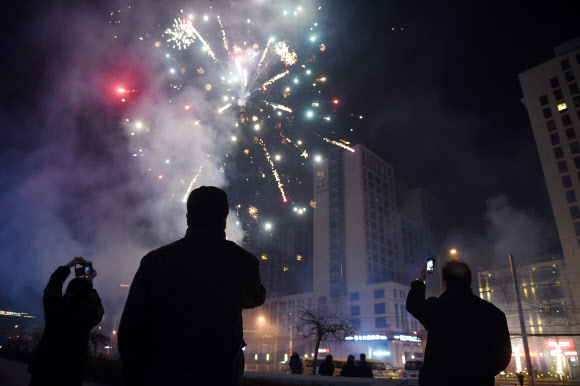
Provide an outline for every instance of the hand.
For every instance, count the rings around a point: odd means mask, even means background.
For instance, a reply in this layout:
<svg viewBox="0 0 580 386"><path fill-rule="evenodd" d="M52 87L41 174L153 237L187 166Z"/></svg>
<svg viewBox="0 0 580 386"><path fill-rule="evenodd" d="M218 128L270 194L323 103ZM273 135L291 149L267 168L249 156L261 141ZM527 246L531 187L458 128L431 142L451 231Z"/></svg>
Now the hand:
<svg viewBox="0 0 580 386"><path fill-rule="evenodd" d="M427 273L427 268L426 270L427 264L428 263L424 263L421 268L419 274L418 280L420 280L424 282L426 281Z"/></svg>
<svg viewBox="0 0 580 386"><path fill-rule="evenodd" d="M70 268L76 265L86 261L83 257L75 257L75 258L71 260L67 265L66 263L66 267Z"/></svg>
<svg viewBox="0 0 580 386"><path fill-rule="evenodd" d="M89 275L87 275L86 279L92 282L93 282L94 279L97 275L97 271L93 269L91 274Z"/></svg>

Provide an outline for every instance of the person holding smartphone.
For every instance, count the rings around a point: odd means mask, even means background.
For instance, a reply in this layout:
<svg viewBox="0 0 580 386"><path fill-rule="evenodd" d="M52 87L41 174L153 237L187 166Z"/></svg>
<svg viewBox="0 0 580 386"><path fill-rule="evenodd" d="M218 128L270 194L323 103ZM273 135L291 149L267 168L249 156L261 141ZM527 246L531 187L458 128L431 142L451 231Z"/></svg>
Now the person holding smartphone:
<svg viewBox="0 0 580 386"><path fill-rule="evenodd" d="M58 267L52 275L44 291L43 302L45 321L45 328L41 339L34 352L28 370L32 375L31 386L57 385L62 386L82 385L87 365L89 332L102 320L104 312L99 295L93 288L93 282L97 273L83 257L75 257L68 264ZM64 295L62 291L63 285L70 273L70 269L81 264L81 268L75 268L76 277L69 282Z"/></svg>
<svg viewBox="0 0 580 386"><path fill-rule="evenodd" d="M433 272L435 260L431 258L420 269L418 280L412 281L405 308L424 326L428 333L423 367L419 374L419 385L425 386L436 385L454 386L459 385L490 386L494 385L494 377L508 366L512 352L508 327L505 314L492 304L473 295L471 288L472 275L469 266L459 259L448 260L442 267L442 283L445 291L437 298L425 299L425 282L429 273Z"/></svg>

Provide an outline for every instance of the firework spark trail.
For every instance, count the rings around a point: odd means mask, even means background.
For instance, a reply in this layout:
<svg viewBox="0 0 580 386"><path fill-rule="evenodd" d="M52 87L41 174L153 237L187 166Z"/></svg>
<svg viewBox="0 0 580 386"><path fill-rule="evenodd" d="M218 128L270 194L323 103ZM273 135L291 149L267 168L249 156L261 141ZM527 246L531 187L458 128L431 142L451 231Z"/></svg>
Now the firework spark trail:
<svg viewBox="0 0 580 386"><path fill-rule="evenodd" d="M285 106L277 104L264 101L264 103L271 106L274 110L279 109L287 112L292 113L292 109L289 108Z"/></svg>
<svg viewBox="0 0 580 386"><path fill-rule="evenodd" d="M260 60L257 67L259 70L261 66L267 53L270 46L270 43L273 42L274 39L273 38L269 38L265 48L263 52Z"/></svg>
<svg viewBox="0 0 580 386"><path fill-rule="evenodd" d="M287 203L287 201L283 187L283 184L282 184L278 173L267 149L262 139L255 137L255 141L257 141L262 147L265 153L267 159L271 166L272 172L277 182L278 187L282 195L283 201Z"/></svg>
<svg viewBox="0 0 580 386"><path fill-rule="evenodd" d="M356 151L352 148L348 146L349 142L344 141L342 142L331 140L327 138L323 138L323 140L331 144L342 148L348 150L352 152L354 152Z"/></svg>
<svg viewBox="0 0 580 386"><path fill-rule="evenodd" d="M220 114L224 111L231 107L232 105L232 103L229 103L221 107L218 111L219 114L220 112Z"/></svg>
<svg viewBox="0 0 580 386"><path fill-rule="evenodd" d="M210 46L201 35L195 28L193 24L189 23L191 26L191 30L204 46L209 56L217 63L219 62L215 54L212 50Z"/></svg>
<svg viewBox="0 0 580 386"><path fill-rule="evenodd" d="M217 19L219 23L221 30L223 39L224 47L227 52L229 52L229 44L228 40L226 36L225 30L222 23L221 18L218 14L217 17Z"/></svg>
<svg viewBox="0 0 580 386"><path fill-rule="evenodd" d="M207 158L206 158L200 167L197 173L193 178L183 198L182 202L185 203L186 203L189 195L193 189L193 187L198 178L201 173L204 166L207 161ZM208 157L209 159L209 154Z"/></svg>
<svg viewBox="0 0 580 386"><path fill-rule="evenodd" d="M279 74L262 84L258 89L261 88L266 89L266 87L272 84L285 76L289 73L289 71L285 71L285 72Z"/></svg>

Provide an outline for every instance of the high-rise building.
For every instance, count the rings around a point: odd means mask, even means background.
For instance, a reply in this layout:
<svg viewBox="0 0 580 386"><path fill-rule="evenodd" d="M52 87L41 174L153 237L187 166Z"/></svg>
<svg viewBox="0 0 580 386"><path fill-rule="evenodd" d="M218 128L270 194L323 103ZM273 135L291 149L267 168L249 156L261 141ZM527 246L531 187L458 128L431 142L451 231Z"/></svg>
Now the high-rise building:
<svg viewBox="0 0 580 386"><path fill-rule="evenodd" d="M409 280L401 276L403 261L401 247L399 219L397 209L396 185L393 167L362 145L356 145L353 152L338 150L331 151L328 158L320 161L315 170L314 197L316 208L314 215L314 293L329 292L329 296L346 296L349 287L388 281L399 282Z"/></svg>
<svg viewBox="0 0 580 386"><path fill-rule="evenodd" d="M579 284L580 264L580 147L579 139L580 131L580 90L578 85L580 77L580 37L554 48L555 57L518 75L523 93L523 101L527 109L538 150L554 214L565 261L567 266L566 273L574 278L571 282ZM577 285L572 292L578 296L580 289Z"/></svg>

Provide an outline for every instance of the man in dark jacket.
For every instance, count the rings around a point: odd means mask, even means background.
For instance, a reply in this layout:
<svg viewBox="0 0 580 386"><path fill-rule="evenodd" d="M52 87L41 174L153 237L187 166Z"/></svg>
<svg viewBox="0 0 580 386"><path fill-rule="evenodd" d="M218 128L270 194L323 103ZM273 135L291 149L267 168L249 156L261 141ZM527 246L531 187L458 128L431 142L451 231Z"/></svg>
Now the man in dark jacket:
<svg viewBox="0 0 580 386"><path fill-rule="evenodd" d="M46 386L50 385L59 386L81 386L86 373L89 333L102 319L104 312L98 293L93 288L92 282L96 275L96 271L86 277L78 277L70 281L63 297L62 291L63 285L70 273L70 268L85 261L82 257L76 257L66 265L59 267L52 275L44 291L43 304L45 319L45 328L39 343L36 347L28 369L32 375L31 386Z"/></svg>
<svg viewBox="0 0 580 386"><path fill-rule="evenodd" d="M143 258L132 283L119 327L118 342L127 385L176 385L193 384L240 385L243 368L243 344L242 310L259 306L265 301L265 290L260 280L258 259L234 243L225 239L226 218L229 210L227 196L223 190L213 187L201 187L192 191L187 202L187 232L184 238L149 253Z"/></svg>
<svg viewBox="0 0 580 386"><path fill-rule="evenodd" d="M359 375L358 369L356 365L355 364L355 359L354 355L350 354L349 354L347 358L347 361L342 368L340 374L340 376L349 377L358 377Z"/></svg>
<svg viewBox="0 0 580 386"><path fill-rule="evenodd" d="M360 361L357 367L358 367L359 377L364 377L373 378L373 374L371 365L366 361L366 355L362 352L360 355Z"/></svg>
<svg viewBox="0 0 580 386"><path fill-rule="evenodd" d="M333 363L333 357L331 354L327 354L325 359L320 366L318 370L318 374L320 375L327 376L333 376L334 374L335 367Z"/></svg>
<svg viewBox="0 0 580 386"><path fill-rule="evenodd" d="M471 289L471 272L467 264L457 258L446 262L442 268L442 281L445 291L439 298L425 299L425 291L426 269L424 264L417 280L413 282L407 300L406 308L428 330L428 336L424 363L419 375L419 384L423 386L440 385L461 385L490 386L494 385L494 376L506 368L511 358L511 344L505 314L492 304L473 295Z"/></svg>

